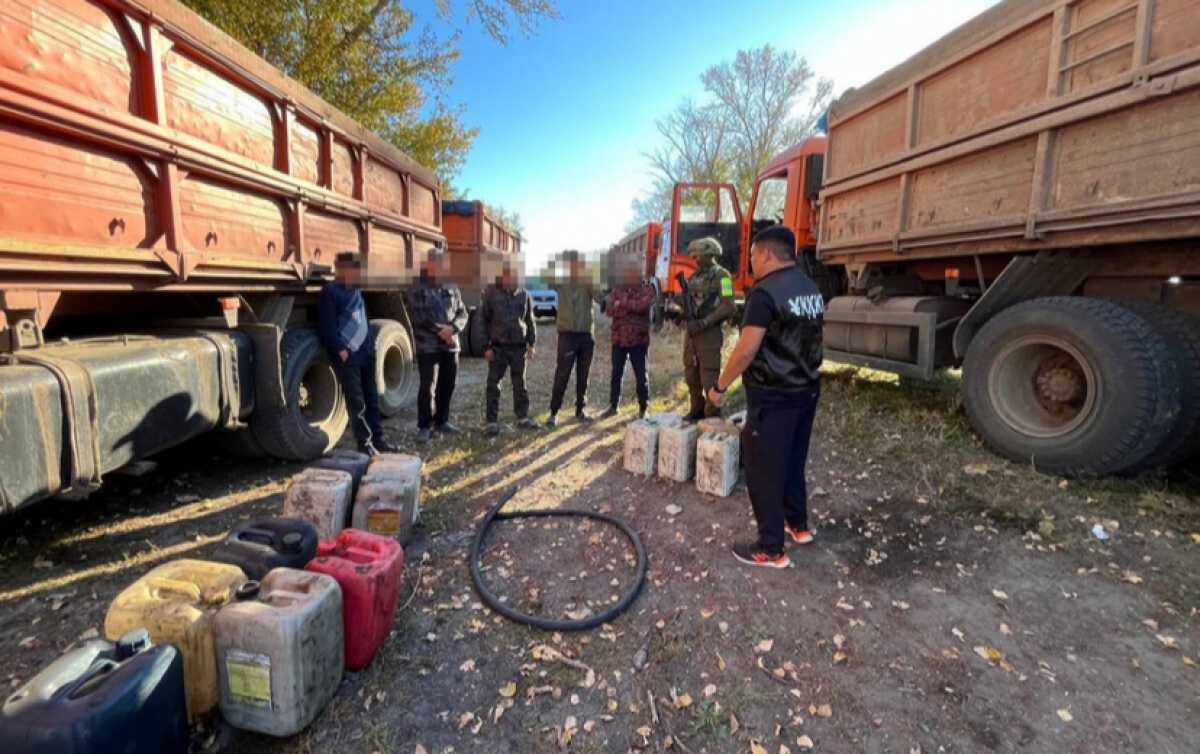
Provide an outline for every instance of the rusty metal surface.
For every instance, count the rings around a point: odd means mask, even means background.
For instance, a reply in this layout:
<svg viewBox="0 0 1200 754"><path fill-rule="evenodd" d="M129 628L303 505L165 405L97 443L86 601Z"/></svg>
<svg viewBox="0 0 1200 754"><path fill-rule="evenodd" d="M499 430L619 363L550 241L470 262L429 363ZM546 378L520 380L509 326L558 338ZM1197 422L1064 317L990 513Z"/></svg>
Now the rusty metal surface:
<svg viewBox="0 0 1200 754"><path fill-rule="evenodd" d="M329 265L331 245L381 255L380 265L400 270L416 262L411 249L427 249L442 241L437 177L266 64L179 4L168 0L8 0L0 5L0 292L87 290L299 291L310 287L314 264ZM372 247L359 226L382 229L405 240Z"/></svg>

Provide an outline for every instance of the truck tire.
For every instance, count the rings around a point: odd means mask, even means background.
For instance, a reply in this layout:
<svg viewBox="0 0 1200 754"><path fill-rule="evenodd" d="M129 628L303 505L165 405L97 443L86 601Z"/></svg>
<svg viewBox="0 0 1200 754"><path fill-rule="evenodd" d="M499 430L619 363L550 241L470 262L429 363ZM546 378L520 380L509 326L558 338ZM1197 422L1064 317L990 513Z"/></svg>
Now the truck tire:
<svg viewBox="0 0 1200 754"><path fill-rule="evenodd" d="M310 460L319 457L337 445L348 425L348 412L340 382L314 329L298 328L287 331L283 337L281 347L282 375L286 406L281 411L260 405L251 417L251 427L259 443L270 455L286 460Z"/></svg>
<svg viewBox="0 0 1200 754"><path fill-rule="evenodd" d="M1165 340L1145 320L1114 302L1078 297L1054 297L1030 300L999 313L982 328L969 346L964 366L964 402L969 417L978 434L993 451L1014 461L1032 464L1041 471L1065 475L1109 475L1137 466L1160 446L1172 427L1179 410L1179 380Z"/></svg>
<svg viewBox="0 0 1200 754"><path fill-rule="evenodd" d="M1132 471L1173 466L1200 452L1200 320L1183 312L1150 302L1120 302L1121 305L1144 319L1166 340L1169 351L1176 364L1181 390L1181 409L1173 429L1160 446Z"/></svg>
<svg viewBox="0 0 1200 754"><path fill-rule="evenodd" d="M226 454L235 458L244 459L259 459L269 457L269 455L259 442L253 432L248 427L228 432L215 433L214 436L221 450Z"/></svg>
<svg viewBox="0 0 1200 754"><path fill-rule="evenodd" d="M463 355L474 358L482 358L486 343L486 334L483 329L484 325L477 306L470 310L468 322L463 334L461 341Z"/></svg>
<svg viewBox="0 0 1200 754"><path fill-rule="evenodd" d="M373 319L370 323L376 351L376 380L381 414L386 417L397 416L404 408L413 405L418 385L418 375L416 367L413 344L406 328L398 321L387 319Z"/></svg>

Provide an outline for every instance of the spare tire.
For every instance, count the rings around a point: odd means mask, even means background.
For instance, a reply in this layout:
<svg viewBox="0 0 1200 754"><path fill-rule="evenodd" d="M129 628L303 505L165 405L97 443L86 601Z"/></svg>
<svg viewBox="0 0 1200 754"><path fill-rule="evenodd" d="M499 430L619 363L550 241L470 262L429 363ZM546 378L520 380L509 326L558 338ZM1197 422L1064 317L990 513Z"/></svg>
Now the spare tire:
<svg viewBox="0 0 1200 754"><path fill-rule="evenodd" d="M1113 302L1079 297L1040 298L1013 306L990 319L971 342L964 365L964 395L967 414L984 442L998 454L1051 473L1069 475L1108 475L1135 467L1160 446L1174 425L1181 404L1178 374L1164 338L1142 318Z"/></svg>
<svg viewBox="0 0 1200 754"><path fill-rule="evenodd" d="M376 354L376 386L379 397L380 411L384 417L397 416L404 408L413 404L419 381L415 362L413 345L407 329L398 321L387 319L370 320L371 335L374 339Z"/></svg>
<svg viewBox="0 0 1200 754"><path fill-rule="evenodd" d="M260 445L271 455L286 460L310 460L319 457L337 445L348 425L348 412L340 382L315 330L308 328L296 328L284 334L281 345L282 378L286 404L282 411L260 405L251 416L251 428Z"/></svg>

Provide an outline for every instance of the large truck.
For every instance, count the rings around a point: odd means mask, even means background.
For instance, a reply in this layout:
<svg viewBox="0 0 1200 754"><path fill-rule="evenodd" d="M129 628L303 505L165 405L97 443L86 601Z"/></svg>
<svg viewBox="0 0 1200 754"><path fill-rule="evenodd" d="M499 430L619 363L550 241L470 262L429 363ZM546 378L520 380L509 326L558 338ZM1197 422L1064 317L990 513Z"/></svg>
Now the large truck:
<svg viewBox="0 0 1200 754"><path fill-rule="evenodd" d="M827 293L826 356L832 360L929 380L939 369L961 367L965 408L978 434L997 453L1051 473L1103 475L1187 462L1200 452L1200 263L1200 0L1004 0L892 70L839 98L831 108L827 141L817 138L777 158L757 181L741 246L758 223L784 222L797 231L799 256Z"/></svg>
<svg viewBox="0 0 1200 754"><path fill-rule="evenodd" d="M500 272L505 263L519 265L522 242L519 232L509 227L482 202L475 200L447 200L442 202L443 231L445 235L452 279L459 287L470 312L470 318L461 343L464 355L482 358L486 339L482 321L476 314L484 290Z"/></svg>
<svg viewBox="0 0 1200 754"><path fill-rule="evenodd" d="M400 290L431 250L444 243L440 189L436 176L173 0L34 0L0 4L0 388L0 514L52 495L83 495L97 488L106 473L206 432L226 431L228 448L286 459L312 459L336 444L348 423L339 383L314 330L316 296L340 251L360 251L368 270L365 294L379 355L377 375L383 410L391 415L409 401L415 387L410 326Z"/></svg>

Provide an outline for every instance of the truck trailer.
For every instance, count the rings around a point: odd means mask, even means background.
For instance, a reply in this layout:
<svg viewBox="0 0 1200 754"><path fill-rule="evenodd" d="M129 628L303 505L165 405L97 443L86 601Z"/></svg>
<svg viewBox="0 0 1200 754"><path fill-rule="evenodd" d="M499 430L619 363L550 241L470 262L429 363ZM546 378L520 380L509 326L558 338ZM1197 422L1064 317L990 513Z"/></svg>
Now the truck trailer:
<svg viewBox="0 0 1200 754"><path fill-rule="evenodd" d="M965 409L979 436L997 453L1053 474L1105 475L1196 461L1200 446L1200 172L1200 0L1004 0L898 66L834 102L826 138L813 138L773 160L757 180L738 253L744 257L752 231L778 221L796 231L799 256L827 297L826 358L928 381L941 369L961 367Z"/></svg>
<svg viewBox="0 0 1200 754"><path fill-rule="evenodd" d="M440 187L436 176L173 0L14 0L0 4L0 397L0 513L55 495L85 495L100 485L106 473L212 430L225 431L228 448L294 460L317 457L338 442L348 422L339 384L315 332L315 301L339 251L358 251L368 267L366 298L379 355L377 373L383 410L390 415L408 402L415 387L411 330L400 289L432 249L444 244Z"/></svg>
<svg viewBox="0 0 1200 754"><path fill-rule="evenodd" d="M518 232L508 227L480 201L450 200L442 202L443 230L446 238L452 279L459 287L470 314L468 325L463 334L461 346L464 355L482 358L486 339L482 321L476 314L484 289L499 275L504 264L520 264L522 238Z"/></svg>

